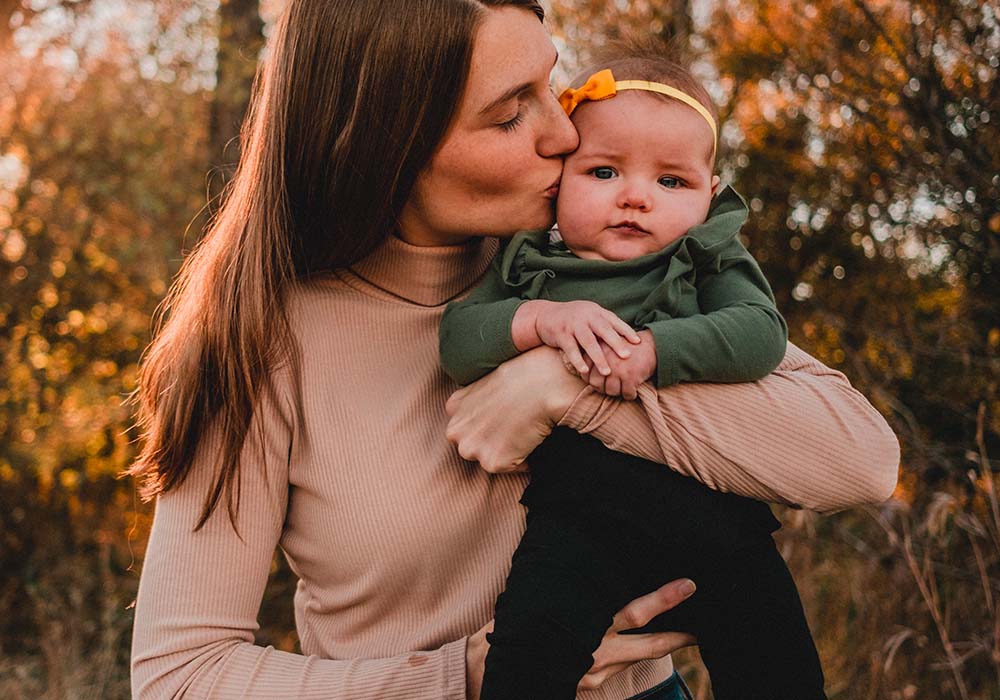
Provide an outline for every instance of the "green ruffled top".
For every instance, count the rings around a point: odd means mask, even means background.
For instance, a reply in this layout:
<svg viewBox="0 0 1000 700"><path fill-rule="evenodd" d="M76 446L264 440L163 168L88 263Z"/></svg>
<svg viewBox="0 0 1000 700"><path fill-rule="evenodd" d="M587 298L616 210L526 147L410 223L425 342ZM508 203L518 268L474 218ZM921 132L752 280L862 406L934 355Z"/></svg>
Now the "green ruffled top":
<svg viewBox="0 0 1000 700"><path fill-rule="evenodd" d="M773 294L757 263L741 243L738 234L749 213L744 200L729 186L714 197L705 221L659 251L626 261L587 260L578 257L546 231L518 232L500 252L481 281L466 299L447 305L440 329L441 362L446 372L461 384L471 383L518 353L511 337L511 322L518 306L528 300L543 299L554 301L590 300L610 310L637 329L648 329L654 337L658 363L655 381L660 388L684 381L740 382L757 380L771 372L784 357L788 328L775 306Z"/></svg>

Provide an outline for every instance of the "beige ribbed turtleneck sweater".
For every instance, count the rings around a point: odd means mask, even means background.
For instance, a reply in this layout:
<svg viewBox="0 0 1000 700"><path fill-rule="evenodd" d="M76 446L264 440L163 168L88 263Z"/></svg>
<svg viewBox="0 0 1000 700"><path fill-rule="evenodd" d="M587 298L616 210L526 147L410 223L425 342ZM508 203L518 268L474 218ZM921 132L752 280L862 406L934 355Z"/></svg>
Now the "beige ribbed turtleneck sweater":
<svg viewBox="0 0 1000 700"><path fill-rule="evenodd" d="M446 303L468 291L485 270L497 247L492 239L454 247L418 248L394 238L355 267L301 283L290 300L291 316L302 354L301 382L279 369L258 406L245 450L237 537L221 507L201 531L192 532L210 482L215 441L209 434L185 484L159 497L142 573L133 641L134 698L295 698L341 700L464 700L466 638L490 620L525 522L518 500L528 478L523 474L491 475L461 458L445 438L445 401L456 387L438 367L438 324ZM656 392L647 386L640 401L624 402L583 391L561 422L619 448L666 463L717 488L826 511L888 497L895 482L899 446L880 415L838 374L792 346L781 367L761 382L735 385L681 385ZM296 625L305 656L253 645L256 619L275 547L280 546L300 579L295 596ZM654 685L672 672L670 658L636 663L581 699L621 700Z"/></svg>

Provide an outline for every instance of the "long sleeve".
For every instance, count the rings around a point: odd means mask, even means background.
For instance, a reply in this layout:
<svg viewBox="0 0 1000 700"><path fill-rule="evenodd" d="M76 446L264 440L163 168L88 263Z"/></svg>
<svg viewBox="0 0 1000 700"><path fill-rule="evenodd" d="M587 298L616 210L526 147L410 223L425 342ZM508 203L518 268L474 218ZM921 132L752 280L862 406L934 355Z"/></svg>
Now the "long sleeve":
<svg viewBox="0 0 1000 700"><path fill-rule="evenodd" d="M735 236L725 248L715 254L711 264L698 268L696 284L699 314L654 321L644 325L654 337L657 355L657 386L662 388L682 382L746 382L761 379L775 369L786 355L787 327L776 307L770 287L756 262Z"/></svg>
<svg viewBox="0 0 1000 700"><path fill-rule="evenodd" d="M647 383L640 388L639 400L629 402L596 394L587 386L559 422L581 432L592 433L611 448L665 464L679 472L695 478L714 489L823 512L831 512L859 504L880 502L890 497L898 478L899 444L885 420L841 373L825 366L789 342L784 359L773 373L755 382L732 384L682 384L657 390Z"/></svg>
<svg viewBox="0 0 1000 700"><path fill-rule="evenodd" d="M199 699L251 698L440 700L465 700L465 637L432 651L410 653L389 659L333 660L302 656L253 645L258 614L272 558L283 529L288 504L289 459L295 434L294 421L288 402L269 389L261 399L244 448L237 536L222 505L199 532L192 531L211 481L211 460L218 446L217 437L206 436L189 478L180 486L159 497L139 588L132 651L132 691L137 700L170 698Z"/></svg>
<svg viewBox="0 0 1000 700"><path fill-rule="evenodd" d="M500 267L502 254L498 254L480 282L464 300L450 303L446 308L440 326L440 354L442 369L461 386L475 381L518 354L511 333L513 319L518 307L527 300L512 295L504 283Z"/></svg>

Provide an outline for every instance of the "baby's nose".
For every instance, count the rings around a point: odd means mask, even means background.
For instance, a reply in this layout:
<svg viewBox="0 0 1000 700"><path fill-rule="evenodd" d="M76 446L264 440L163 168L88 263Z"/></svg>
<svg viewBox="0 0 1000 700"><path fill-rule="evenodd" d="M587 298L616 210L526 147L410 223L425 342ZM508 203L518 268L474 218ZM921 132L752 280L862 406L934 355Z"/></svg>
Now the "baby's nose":
<svg viewBox="0 0 1000 700"><path fill-rule="evenodd" d="M636 209L644 211L649 209L651 202L651 198L647 189L633 184L626 184L621 191L619 199L619 207L625 209Z"/></svg>

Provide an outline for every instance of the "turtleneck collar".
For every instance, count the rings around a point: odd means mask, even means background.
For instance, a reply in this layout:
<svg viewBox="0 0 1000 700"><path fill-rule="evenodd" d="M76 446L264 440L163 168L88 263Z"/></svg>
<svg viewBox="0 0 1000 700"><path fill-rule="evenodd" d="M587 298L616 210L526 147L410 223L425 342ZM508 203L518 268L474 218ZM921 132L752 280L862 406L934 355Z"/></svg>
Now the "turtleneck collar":
<svg viewBox="0 0 1000 700"><path fill-rule="evenodd" d="M392 235L370 255L348 268L350 272L386 292L410 302L424 306L437 306L447 302L464 292L483 275L499 248L499 240L494 238L474 238L463 244L451 246L414 246Z"/></svg>

